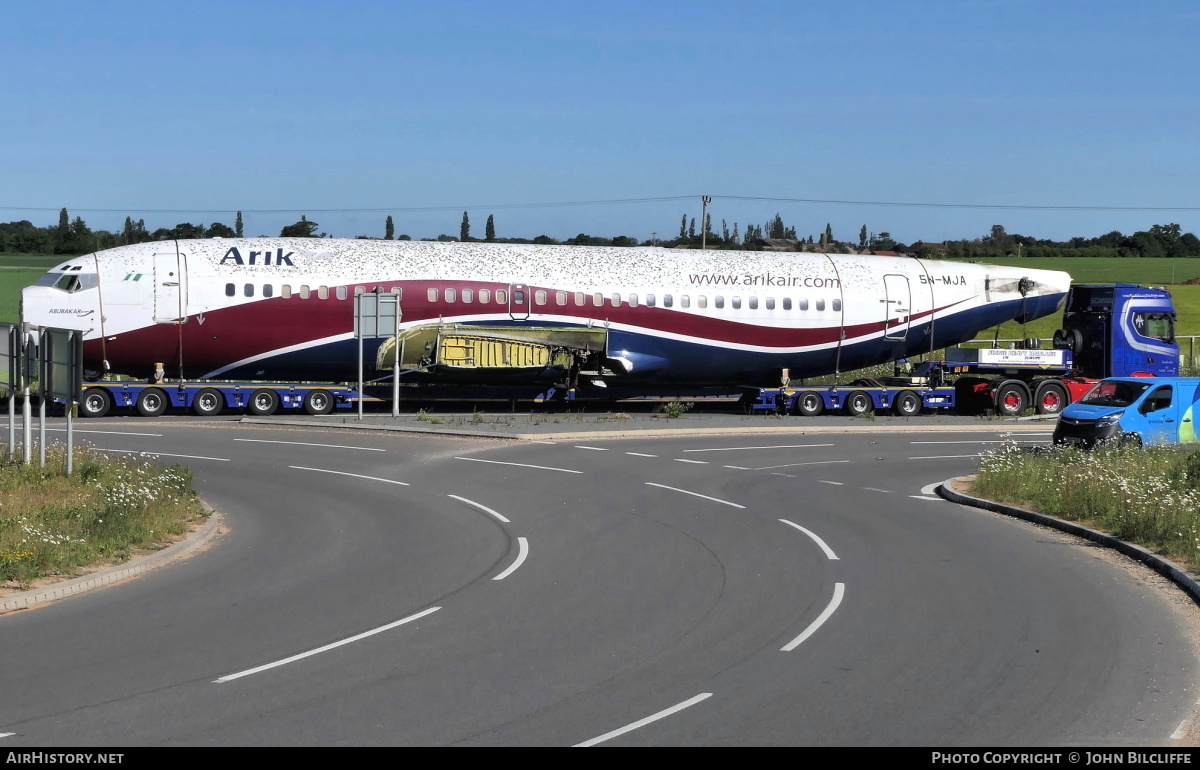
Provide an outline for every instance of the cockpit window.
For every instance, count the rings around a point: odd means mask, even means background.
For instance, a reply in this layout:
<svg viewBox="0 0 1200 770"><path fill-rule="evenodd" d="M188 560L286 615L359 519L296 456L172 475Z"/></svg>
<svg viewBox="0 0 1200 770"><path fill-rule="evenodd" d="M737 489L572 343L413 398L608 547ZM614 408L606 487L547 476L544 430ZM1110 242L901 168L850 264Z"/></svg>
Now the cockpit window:
<svg viewBox="0 0 1200 770"><path fill-rule="evenodd" d="M97 276L93 273L72 272L70 273L49 273L41 277L34 285L39 286L52 286L68 293L94 288L98 285Z"/></svg>

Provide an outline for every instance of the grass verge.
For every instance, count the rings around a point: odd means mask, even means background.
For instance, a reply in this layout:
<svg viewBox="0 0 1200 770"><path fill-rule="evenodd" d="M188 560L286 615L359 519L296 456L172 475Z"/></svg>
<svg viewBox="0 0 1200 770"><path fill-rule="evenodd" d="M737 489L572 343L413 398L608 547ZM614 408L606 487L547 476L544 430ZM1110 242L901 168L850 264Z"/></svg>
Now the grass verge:
<svg viewBox="0 0 1200 770"><path fill-rule="evenodd" d="M0 586L28 589L37 579L53 576L71 576L77 569L103 563L122 563L139 552L159 550L182 538L191 524L208 516L192 486L192 471L182 466L164 466L144 456L110 457L82 446L74 448L72 476L65 475L65 446L57 445L47 447L47 465L0 462Z"/></svg>
<svg viewBox="0 0 1200 770"><path fill-rule="evenodd" d="M1160 554L1195 574L1200 560L1200 450L1164 446L1136 447L1104 447L1088 450L1071 447L1022 448L1008 440L999 449L984 453L972 494L997 502L1010 504L1091 527Z"/></svg>

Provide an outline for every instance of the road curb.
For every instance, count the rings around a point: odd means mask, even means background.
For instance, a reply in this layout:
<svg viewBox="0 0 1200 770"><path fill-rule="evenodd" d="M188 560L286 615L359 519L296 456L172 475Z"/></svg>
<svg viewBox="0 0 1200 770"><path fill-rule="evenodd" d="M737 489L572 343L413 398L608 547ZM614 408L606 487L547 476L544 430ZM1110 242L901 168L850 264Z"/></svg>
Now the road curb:
<svg viewBox="0 0 1200 770"><path fill-rule="evenodd" d="M954 490L950 486L950 482L968 478L960 477L942 482L936 490L940 496L952 502L984 509L1062 531L1112 549L1147 566L1173 582L1186 593L1195 603L1200 604L1200 583L1191 574L1172 562L1142 547L1097 530L1040 513L979 498Z"/></svg>
<svg viewBox="0 0 1200 770"><path fill-rule="evenodd" d="M109 569L65 581L46 587L0 597L0 615L19 610L27 609L126 580L189 555L209 542L215 537L223 520L220 514L213 510L208 504L200 502L209 515L204 525L189 537L151 555L140 557Z"/></svg>

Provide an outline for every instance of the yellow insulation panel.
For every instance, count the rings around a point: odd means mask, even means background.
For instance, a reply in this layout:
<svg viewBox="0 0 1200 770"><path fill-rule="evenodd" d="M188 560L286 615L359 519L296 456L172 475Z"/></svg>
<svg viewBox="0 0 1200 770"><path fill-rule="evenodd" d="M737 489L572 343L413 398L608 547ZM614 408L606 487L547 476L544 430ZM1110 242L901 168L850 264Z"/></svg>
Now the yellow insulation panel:
<svg viewBox="0 0 1200 770"><path fill-rule="evenodd" d="M465 335L443 335L440 341L438 361L444 365L463 368L514 368L543 367L549 364L549 347L540 344Z"/></svg>

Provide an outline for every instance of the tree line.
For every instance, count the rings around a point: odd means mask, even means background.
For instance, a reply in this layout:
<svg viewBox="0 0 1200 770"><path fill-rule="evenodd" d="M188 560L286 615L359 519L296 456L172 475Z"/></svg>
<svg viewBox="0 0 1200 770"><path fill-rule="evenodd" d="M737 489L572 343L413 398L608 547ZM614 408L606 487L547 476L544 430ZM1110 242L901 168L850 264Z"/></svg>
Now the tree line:
<svg viewBox="0 0 1200 770"><path fill-rule="evenodd" d="M683 214L676 237L643 239L622 235L607 237L583 233L561 240L543 234L532 238L498 237L494 215L487 216L483 238L472 237L469 213L464 210L457 237L446 234L420 240L475 242L592 245L627 247L648 246L719 249L775 249L856 253L883 251L929 258L946 257L981 260L1012 256L1037 257L1171 258L1200 257L1200 240L1194 234L1182 232L1179 224L1155 225L1127 236L1115 230L1094 238L1075 237L1063 242L1008 233L1003 225L993 225L985 236L934 243L905 244L894 240L888 232L872 233L864 223L855 240L837 240L829 223L818 235L797 236L797 227L786 224L779 214L761 224L720 222L719 231L713 224L711 215L706 215L698 233L696 219ZM81 217L71 218L64 207L56 226L38 227L27 220L0 223L0 252L75 255L136 243L165 240L244 236L242 212L238 211L232 227L218 221L209 225L185 223L149 231L143 219L134 220L127 216L122 231L92 230ZM281 228L280 237L329 237L304 214L297 222ZM396 235L393 216L385 218L382 240L414 240L407 234ZM358 239L378 239L369 235L358 235Z"/></svg>

